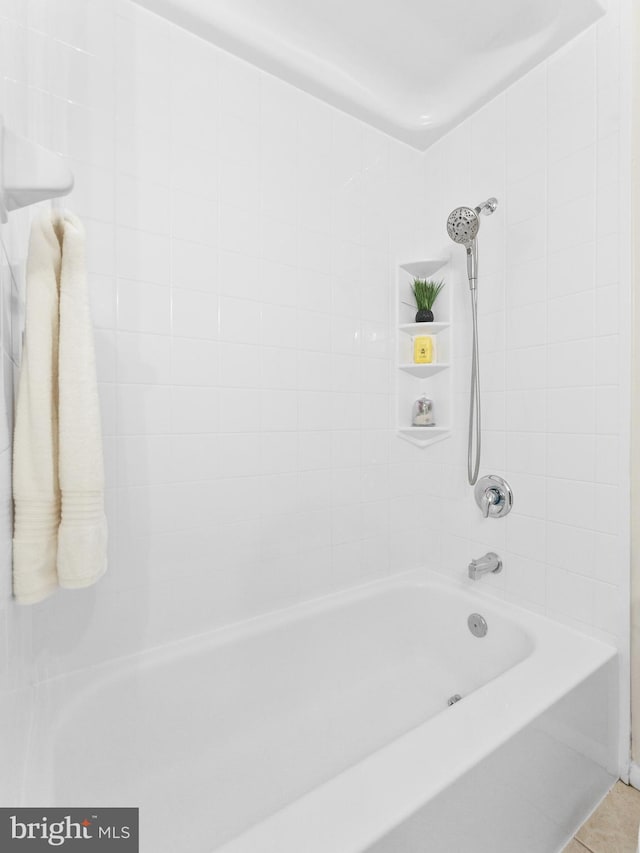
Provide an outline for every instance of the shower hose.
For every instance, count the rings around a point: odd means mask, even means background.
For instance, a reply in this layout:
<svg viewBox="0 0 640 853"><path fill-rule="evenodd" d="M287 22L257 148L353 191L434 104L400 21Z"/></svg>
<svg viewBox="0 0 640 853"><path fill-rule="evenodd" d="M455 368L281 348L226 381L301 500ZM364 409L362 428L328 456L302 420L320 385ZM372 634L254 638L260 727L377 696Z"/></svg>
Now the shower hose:
<svg viewBox="0 0 640 853"><path fill-rule="evenodd" d="M470 485L475 485L478 477L481 451L481 422L480 399L479 372L477 300L477 290L473 287L470 291L471 301L473 332L471 378L469 416L468 453L468 480Z"/></svg>

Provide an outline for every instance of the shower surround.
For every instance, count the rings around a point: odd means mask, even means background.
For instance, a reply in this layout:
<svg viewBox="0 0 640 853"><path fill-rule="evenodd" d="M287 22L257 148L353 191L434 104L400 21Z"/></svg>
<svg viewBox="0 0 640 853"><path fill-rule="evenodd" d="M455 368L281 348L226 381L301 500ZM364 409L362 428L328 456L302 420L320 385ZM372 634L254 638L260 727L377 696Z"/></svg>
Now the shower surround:
<svg viewBox="0 0 640 853"><path fill-rule="evenodd" d="M627 198L629 149L629 2L611 0L606 16L422 154L205 42L126 0L67 0L57 5L0 0L2 112L11 128L68 156L77 181L69 206L85 220L102 400L111 549L109 573L96 589L58 595L27 611L12 604L7 570L0 591L0 720L16 777L0 779L0 800L10 803L19 785L32 685L389 574L426 566L464 584L468 561L489 549L500 553L506 570L479 582L483 590L618 645L622 660L621 730L626 732L628 612L629 283ZM446 283L455 293L453 438L422 451L397 438L393 429L393 279L396 264L453 251L444 227L450 209L494 194L501 201L481 246L479 295L484 473L500 473L513 485L516 506L505 522L481 519L465 479L466 414L470 357L465 258L451 256L458 275ZM22 281L30 212L22 211L3 227L2 300L3 415L0 446L3 566L10 561L10 444L14 374L20 351ZM619 772L625 776L627 755L621 742Z"/></svg>

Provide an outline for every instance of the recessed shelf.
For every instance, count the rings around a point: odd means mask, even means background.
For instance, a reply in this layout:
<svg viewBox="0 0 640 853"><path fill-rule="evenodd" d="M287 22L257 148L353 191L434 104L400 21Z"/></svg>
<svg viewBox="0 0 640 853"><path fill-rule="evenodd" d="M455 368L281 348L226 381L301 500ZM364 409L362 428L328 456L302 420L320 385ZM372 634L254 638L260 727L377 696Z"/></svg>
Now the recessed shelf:
<svg viewBox="0 0 640 853"><path fill-rule="evenodd" d="M399 331L411 336L421 335L436 335L450 327L450 323L436 322L422 322L420 323L416 323L400 324L398 327Z"/></svg>
<svg viewBox="0 0 640 853"><path fill-rule="evenodd" d="M399 427L398 432L399 436L408 441L416 445L423 447L450 437L450 431L449 427L443 427L435 426L433 427Z"/></svg>
<svg viewBox="0 0 640 853"><path fill-rule="evenodd" d="M407 363L398 365L399 369L419 378L426 378L450 367L448 363L435 363L425 364Z"/></svg>

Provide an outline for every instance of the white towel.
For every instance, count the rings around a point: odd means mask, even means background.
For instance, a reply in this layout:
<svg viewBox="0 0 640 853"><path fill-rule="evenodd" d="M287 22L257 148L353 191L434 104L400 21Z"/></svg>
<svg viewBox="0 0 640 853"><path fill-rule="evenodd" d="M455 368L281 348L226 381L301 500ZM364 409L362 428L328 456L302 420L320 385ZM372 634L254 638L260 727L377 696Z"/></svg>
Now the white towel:
<svg viewBox="0 0 640 853"><path fill-rule="evenodd" d="M95 582L106 570L107 525L104 510L104 475L94 349L87 290L84 255L84 230L79 220L68 212L41 215L32 226L27 269L25 338L19 384L15 426L13 486L15 509L13 585L18 603L37 603L58 587L85 587Z"/></svg>

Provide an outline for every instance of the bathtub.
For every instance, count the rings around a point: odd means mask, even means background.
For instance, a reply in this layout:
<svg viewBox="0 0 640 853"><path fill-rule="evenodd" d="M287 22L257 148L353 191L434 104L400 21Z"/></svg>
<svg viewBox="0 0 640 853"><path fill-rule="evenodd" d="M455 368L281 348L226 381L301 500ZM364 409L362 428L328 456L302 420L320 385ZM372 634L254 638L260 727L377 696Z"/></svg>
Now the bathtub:
<svg viewBox="0 0 640 853"><path fill-rule="evenodd" d="M422 574L375 583L147 653L55 679L39 685L25 781L24 805L101 807L123 805L140 807L141 853L424 853L447 853L473 849L477 853L556 853L609 788L615 776L615 649L544 619ZM473 636L466 621L471 613L480 613L488 623L486 637Z"/></svg>

